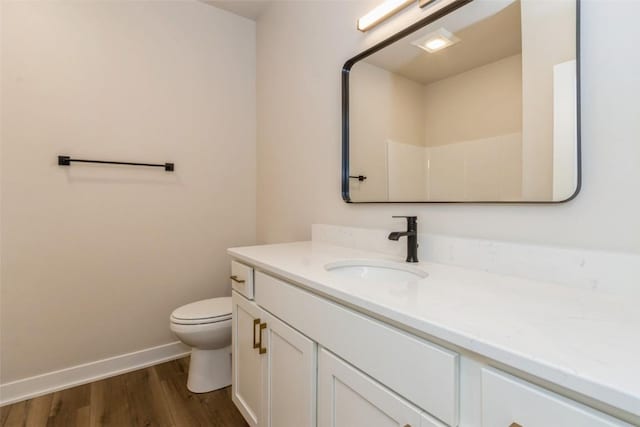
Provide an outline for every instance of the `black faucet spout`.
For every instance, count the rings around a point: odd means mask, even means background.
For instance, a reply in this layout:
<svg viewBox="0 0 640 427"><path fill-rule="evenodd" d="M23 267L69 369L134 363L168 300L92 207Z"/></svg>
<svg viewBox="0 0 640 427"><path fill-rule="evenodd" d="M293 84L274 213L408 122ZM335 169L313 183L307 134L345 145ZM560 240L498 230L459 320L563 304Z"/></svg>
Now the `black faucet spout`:
<svg viewBox="0 0 640 427"><path fill-rule="evenodd" d="M406 236L408 234L404 232L391 232L388 237L389 240L398 241L400 237Z"/></svg>
<svg viewBox="0 0 640 427"><path fill-rule="evenodd" d="M414 232L391 232L388 237L389 241L390 240L398 241L400 237L408 237L416 235L416 233Z"/></svg>

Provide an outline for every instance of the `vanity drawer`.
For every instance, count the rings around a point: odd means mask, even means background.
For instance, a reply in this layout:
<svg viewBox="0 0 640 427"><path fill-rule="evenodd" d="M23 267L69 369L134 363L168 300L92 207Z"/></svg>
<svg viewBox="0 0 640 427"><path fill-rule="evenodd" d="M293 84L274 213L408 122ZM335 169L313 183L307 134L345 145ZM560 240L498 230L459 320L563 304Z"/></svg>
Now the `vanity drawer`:
<svg viewBox="0 0 640 427"><path fill-rule="evenodd" d="M630 425L593 409L522 380L491 368L482 368L482 427L508 427L512 426L533 427L565 426L570 427L617 427Z"/></svg>
<svg viewBox="0 0 640 427"><path fill-rule="evenodd" d="M231 278L232 289L251 300L254 298L254 273L253 268L233 260L231 263Z"/></svg>
<svg viewBox="0 0 640 427"><path fill-rule="evenodd" d="M395 392L432 415L452 426L458 424L458 395L459 355L347 308L261 272L256 272L256 302L262 307Z"/></svg>

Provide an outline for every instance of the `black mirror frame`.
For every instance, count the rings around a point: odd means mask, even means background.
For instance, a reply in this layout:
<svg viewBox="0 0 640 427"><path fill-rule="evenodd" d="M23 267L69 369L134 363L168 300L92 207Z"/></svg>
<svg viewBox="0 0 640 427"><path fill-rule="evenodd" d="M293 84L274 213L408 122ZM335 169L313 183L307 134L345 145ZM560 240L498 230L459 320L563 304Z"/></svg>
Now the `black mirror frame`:
<svg viewBox="0 0 640 427"><path fill-rule="evenodd" d="M577 174L576 188L573 194L564 200L554 201L371 201L355 202L351 200L349 192L350 177L349 172L349 78L351 69L356 63L431 23L455 11L474 0L458 0L424 18L377 44L369 48L346 61L341 70L342 94L341 100L342 108L342 154L341 177L341 190L342 198L346 203L361 204L391 203L398 204L426 203L485 204L556 204L569 202L577 196L582 187L581 136L581 93L580 22L580 6L581 0L576 0L576 96L577 106L576 110Z"/></svg>

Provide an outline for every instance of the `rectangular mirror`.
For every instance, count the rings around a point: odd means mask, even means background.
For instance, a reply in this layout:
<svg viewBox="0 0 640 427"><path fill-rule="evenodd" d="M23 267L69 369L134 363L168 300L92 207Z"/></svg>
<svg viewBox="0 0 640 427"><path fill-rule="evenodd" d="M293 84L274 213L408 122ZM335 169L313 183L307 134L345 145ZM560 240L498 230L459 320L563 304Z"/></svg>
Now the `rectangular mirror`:
<svg viewBox="0 0 640 427"><path fill-rule="evenodd" d="M343 68L343 139L342 194L346 202L467 202L538 203L563 202L575 197L580 187L578 4L577 0L456 0L440 11L349 60Z"/></svg>

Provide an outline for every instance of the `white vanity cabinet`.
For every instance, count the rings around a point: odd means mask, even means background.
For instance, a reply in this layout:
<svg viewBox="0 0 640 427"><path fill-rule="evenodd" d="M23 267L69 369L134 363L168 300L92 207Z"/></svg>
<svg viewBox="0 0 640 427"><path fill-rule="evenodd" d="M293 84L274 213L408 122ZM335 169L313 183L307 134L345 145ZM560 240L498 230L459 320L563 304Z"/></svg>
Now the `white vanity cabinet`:
<svg viewBox="0 0 640 427"><path fill-rule="evenodd" d="M283 280L275 273L259 271L245 271L242 277L252 277L254 302L241 294L237 288L233 292L233 401L251 426L286 427L504 427L628 427L632 425L573 400L575 396L565 397L490 366L493 362L458 347L447 348L424 338L337 302L296 283L295 279Z"/></svg>
<svg viewBox="0 0 640 427"><path fill-rule="evenodd" d="M233 350L232 399L251 427L315 426L316 384L316 344L262 309L256 304L234 291L232 296L233 304L233 324L232 331Z"/></svg>

